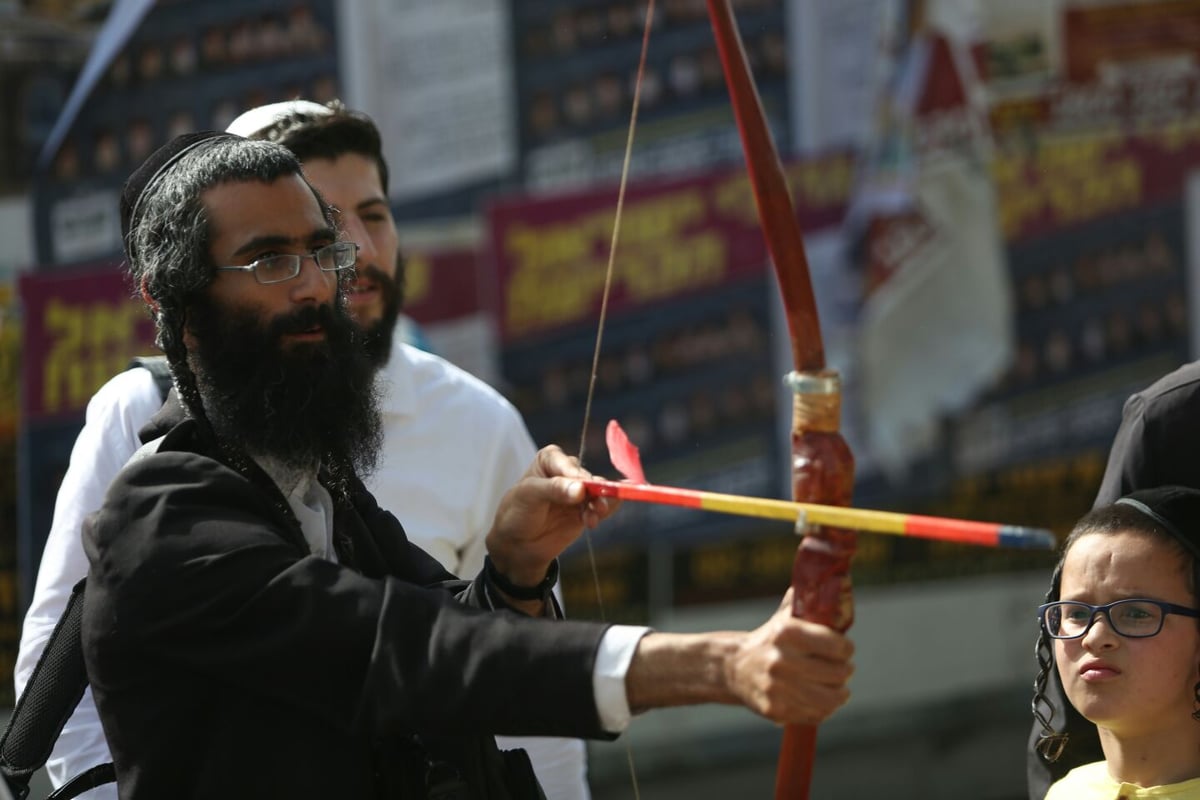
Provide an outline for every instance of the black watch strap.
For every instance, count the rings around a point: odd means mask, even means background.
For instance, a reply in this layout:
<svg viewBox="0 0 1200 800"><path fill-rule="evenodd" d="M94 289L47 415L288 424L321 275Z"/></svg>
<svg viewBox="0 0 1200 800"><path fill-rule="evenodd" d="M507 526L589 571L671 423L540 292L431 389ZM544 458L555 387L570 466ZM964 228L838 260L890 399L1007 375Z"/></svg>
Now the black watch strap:
<svg viewBox="0 0 1200 800"><path fill-rule="evenodd" d="M537 584L533 586L520 586L511 582L497 570L489 554L485 558L484 567L487 580L506 595L514 599L527 601L538 600L546 600L558 580L559 574L559 563L557 558L551 562L543 579Z"/></svg>

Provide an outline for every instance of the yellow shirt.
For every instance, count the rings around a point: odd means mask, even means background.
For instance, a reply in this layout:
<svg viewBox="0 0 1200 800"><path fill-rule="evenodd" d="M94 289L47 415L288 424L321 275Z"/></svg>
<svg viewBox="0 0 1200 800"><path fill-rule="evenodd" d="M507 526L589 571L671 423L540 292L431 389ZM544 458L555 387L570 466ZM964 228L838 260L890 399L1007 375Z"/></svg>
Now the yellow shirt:
<svg viewBox="0 0 1200 800"><path fill-rule="evenodd" d="M1085 765L1072 770L1060 780L1053 784L1044 800L1139 800L1153 798L1157 800L1200 800L1200 777L1178 783L1149 787L1140 787L1133 784L1118 782L1109 776L1105 761Z"/></svg>

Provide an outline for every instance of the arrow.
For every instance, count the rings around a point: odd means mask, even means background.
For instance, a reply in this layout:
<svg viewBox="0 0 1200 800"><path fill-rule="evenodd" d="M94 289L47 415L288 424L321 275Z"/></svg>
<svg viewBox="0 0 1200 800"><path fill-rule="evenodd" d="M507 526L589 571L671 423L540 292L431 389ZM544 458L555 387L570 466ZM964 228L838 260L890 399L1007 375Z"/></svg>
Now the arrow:
<svg viewBox="0 0 1200 800"><path fill-rule="evenodd" d="M582 481L588 495L685 507L734 515L773 519L895 535L952 542L979 546L1053 550L1057 540L1052 531L1046 529L958 519L761 498L646 484L637 484L594 479Z"/></svg>

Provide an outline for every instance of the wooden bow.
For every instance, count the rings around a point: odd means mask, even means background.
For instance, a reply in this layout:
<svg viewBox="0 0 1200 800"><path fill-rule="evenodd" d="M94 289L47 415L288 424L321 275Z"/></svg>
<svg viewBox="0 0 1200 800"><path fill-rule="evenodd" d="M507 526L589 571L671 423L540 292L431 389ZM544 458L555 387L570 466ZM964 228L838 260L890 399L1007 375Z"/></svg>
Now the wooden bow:
<svg viewBox="0 0 1200 800"><path fill-rule="evenodd" d="M789 327L795 370L787 379L795 394L791 440L793 497L796 501L849 506L853 485L854 458L840 433L840 385L837 374L826 370L816 305L800 230L777 151L774 146L729 1L706 0L727 83L768 248L776 270ZM794 616L846 631L854 619L848 568L856 546L854 531L823 528L809 531L799 546L793 569ZM776 800L808 799L815 752L816 726L787 726L777 767Z"/></svg>

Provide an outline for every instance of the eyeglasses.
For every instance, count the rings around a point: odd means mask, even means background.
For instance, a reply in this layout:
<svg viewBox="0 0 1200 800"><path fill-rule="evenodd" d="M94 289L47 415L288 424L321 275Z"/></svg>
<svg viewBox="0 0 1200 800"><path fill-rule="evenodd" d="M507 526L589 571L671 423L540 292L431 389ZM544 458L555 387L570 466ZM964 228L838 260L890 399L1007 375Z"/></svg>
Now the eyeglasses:
<svg viewBox="0 0 1200 800"><path fill-rule="evenodd" d="M280 254L264 257L244 266L217 266L216 271L251 271L259 284L268 285L287 281L299 275L303 259L312 258L321 270L327 272L335 272L354 267L359 246L355 242L339 241L322 247L311 253L305 254Z"/></svg>
<svg viewBox="0 0 1200 800"><path fill-rule="evenodd" d="M1099 606L1073 601L1061 601L1044 604L1038 607L1038 617L1047 633L1054 639L1074 639L1084 636L1095 622L1097 615L1102 613L1114 632L1128 638L1145 638L1155 636L1161 631L1166 615L1171 614L1200 618L1200 611L1174 604L1155 600L1134 598L1121 600Z"/></svg>

